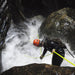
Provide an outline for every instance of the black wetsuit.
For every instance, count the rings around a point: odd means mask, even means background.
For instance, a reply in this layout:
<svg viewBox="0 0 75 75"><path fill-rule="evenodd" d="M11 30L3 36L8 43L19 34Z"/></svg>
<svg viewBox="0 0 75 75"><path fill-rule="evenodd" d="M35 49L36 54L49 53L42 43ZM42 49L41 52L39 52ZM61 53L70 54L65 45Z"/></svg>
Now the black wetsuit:
<svg viewBox="0 0 75 75"><path fill-rule="evenodd" d="M45 39L43 47L44 47L44 50L42 55L44 56L47 51L53 52L52 51L52 49L55 49L55 51L64 57L65 55L64 48L65 48L67 47L63 47L57 42L52 40L46 39ZM55 65L60 66L63 60L63 59L54 53L52 59L52 65Z"/></svg>

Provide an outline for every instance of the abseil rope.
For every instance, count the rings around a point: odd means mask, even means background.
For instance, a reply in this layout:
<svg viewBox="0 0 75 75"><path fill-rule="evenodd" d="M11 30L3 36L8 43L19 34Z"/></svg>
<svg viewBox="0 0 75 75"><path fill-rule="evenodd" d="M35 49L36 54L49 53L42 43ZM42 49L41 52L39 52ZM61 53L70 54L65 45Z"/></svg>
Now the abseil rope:
<svg viewBox="0 0 75 75"><path fill-rule="evenodd" d="M75 64L71 62L61 55L55 51L53 53L57 54L57 55L68 62L74 66L75 66Z"/></svg>

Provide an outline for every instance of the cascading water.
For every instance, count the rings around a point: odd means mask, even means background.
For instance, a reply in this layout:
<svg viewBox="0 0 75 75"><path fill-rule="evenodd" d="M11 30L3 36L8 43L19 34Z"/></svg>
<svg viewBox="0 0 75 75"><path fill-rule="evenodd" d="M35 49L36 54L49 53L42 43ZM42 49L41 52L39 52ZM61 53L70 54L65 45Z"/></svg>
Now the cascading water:
<svg viewBox="0 0 75 75"><path fill-rule="evenodd" d="M5 41L5 45L6 45L4 49L2 51L2 64L3 70L1 71L4 71L12 67L16 66L20 66L27 65L33 63L44 63L51 64L52 57L52 53L51 55L47 55L51 53L49 52L47 52L45 57L41 60L39 59L41 58L39 58L42 52L41 52L40 48L38 48L34 46L33 47L33 43L32 45L34 39L38 38L38 30L41 24L44 20L44 17L40 16L36 16L30 19L28 19L29 22L28 23L26 22L19 24L21 25L16 25L12 23L10 28L7 34L6 40ZM75 59L73 59L66 51L66 55L65 55L67 59L68 59L74 63L75 63ZM72 66L72 65L68 63L68 62L64 60L61 66ZM42 50L43 52L43 47ZM41 37L40 39L42 39Z"/></svg>

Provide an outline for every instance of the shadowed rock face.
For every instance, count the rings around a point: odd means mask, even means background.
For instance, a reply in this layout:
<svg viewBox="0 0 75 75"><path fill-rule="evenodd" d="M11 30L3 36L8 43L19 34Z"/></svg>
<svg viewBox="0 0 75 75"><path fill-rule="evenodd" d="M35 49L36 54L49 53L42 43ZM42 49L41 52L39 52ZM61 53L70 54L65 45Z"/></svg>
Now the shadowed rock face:
<svg viewBox="0 0 75 75"><path fill-rule="evenodd" d="M51 13L54 11L61 9L65 7L75 8L74 4L74 0L61 0L63 1L59 0L14 0L16 1L12 0L7 0L8 2L9 9L11 14L14 21L14 22L18 23L21 19L24 20L22 19L26 19L26 17L31 17L37 15L42 15L46 17Z"/></svg>
<svg viewBox="0 0 75 75"><path fill-rule="evenodd" d="M16 67L12 68L9 70L2 73L1 75L69 75L73 74L74 75L75 73L75 68L67 67L62 67L52 66L44 64L33 64L29 65L20 67Z"/></svg>
<svg viewBox="0 0 75 75"><path fill-rule="evenodd" d="M21 3L24 8L23 7L24 11L26 17L27 15L28 17L36 15L40 14L44 16L46 16L52 12L57 10L58 9L64 8L65 7L69 7L74 8L73 0L69 1L63 0L64 1L56 0L22 0L21 2L23 3ZM28 15L29 15L30 16L28 16Z"/></svg>
<svg viewBox="0 0 75 75"><path fill-rule="evenodd" d="M70 44L71 48L71 49L75 51L75 32L74 34L75 30L75 16L74 12L75 14L75 9L65 8L63 9L62 9L58 11L54 12L50 15L48 17L42 25L41 24L40 30L40 34L46 34L46 35L51 37L52 38L59 38Z"/></svg>

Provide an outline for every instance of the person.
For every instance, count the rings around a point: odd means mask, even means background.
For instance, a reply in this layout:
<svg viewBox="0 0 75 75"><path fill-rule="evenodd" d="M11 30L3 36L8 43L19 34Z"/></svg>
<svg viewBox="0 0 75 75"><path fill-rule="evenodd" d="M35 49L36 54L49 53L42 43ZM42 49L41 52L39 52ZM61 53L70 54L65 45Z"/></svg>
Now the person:
<svg viewBox="0 0 75 75"><path fill-rule="evenodd" d="M33 41L33 45L37 46L38 47L44 47L44 50L41 56L40 55L40 59L44 59L43 58L47 51L54 52L55 51L61 55L61 56L65 57L65 54L64 49L67 47L58 39L54 39L50 40L49 38L45 38L47 39L43 39L41 42L39 39L34 39ZM60 66L63 60L63 59L54 53L53 54L52 61L52 65Z"/></svg>

